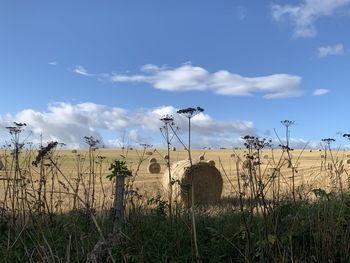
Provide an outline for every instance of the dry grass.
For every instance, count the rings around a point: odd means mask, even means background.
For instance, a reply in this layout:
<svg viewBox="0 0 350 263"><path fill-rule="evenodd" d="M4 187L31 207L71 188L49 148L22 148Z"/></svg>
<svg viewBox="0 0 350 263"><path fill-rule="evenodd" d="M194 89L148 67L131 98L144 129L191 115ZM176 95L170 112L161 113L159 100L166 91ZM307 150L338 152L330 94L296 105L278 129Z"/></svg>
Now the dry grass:
<svg viewBox="0 0 350 263"><path fill-rule="evenodd" d="M294 150L292 154L292 163L295 168L295 189L320 188L331 191L335 184L335 169L330 159L325 161L323 152ZM163 194L162 182L163 174L150 174L148 170L149 159L158 158L161 170L166 171L166 161L163 157L168 151L161 149L156 151L152 156L146 154L144 159L140 164L140 150L135 149L128 152L125 160L134 174L137 170L137 175L131 179L133 185L142 195L149 196L156 194ZM238 164L241 175L244 170L241 165L245 159L246 150L208 150L205 156L207 160L213 160L223 176L223 197L237 195L237 177L236 173ZM96 160L94 173L96 178L94 182L95 190L96 207L110 205L113 201L113 183L105 177L111 173L108 169L114 159L125 157L125 151L119 150L102 150L95 151ZM75 185L79 180L80 184L78 191L80 195L84 195L84 186L87 187L88 179L90 174L87 150L78 150L76 154L70 150L61 150L54 155L62 173ZM64 209L72 208L74 204L74 192L67 184L58 171L49 165L45 167L45 178L46 195L53 198L50 205L59 209ZM290 192L292 171L288 166L287 161L282 158L282 164L278 167L278 162L283 150L264 150L260 156L264 156L261 167L263 176L267 181L275 169L279 170L282 192ZM29 193L37 191L40 180L40 170L32 165L26 165L29 159L28 155L20 162L24 168L23 176L31 176L31 183L27 188ZM9 171L0 170L0 198L4 201L5 185ZM171 162L173 163L187 158L187 151L178 149L170 154ZM343 159L345 171L349 170L350 166L346 160L347 151L334 152L334 158L338 162ZM200 156L204 151L192 149L193 156ZM4 152L0 152L1 160L5 166ZM22 152L22 156L26 156L26 152Z"/></svg>

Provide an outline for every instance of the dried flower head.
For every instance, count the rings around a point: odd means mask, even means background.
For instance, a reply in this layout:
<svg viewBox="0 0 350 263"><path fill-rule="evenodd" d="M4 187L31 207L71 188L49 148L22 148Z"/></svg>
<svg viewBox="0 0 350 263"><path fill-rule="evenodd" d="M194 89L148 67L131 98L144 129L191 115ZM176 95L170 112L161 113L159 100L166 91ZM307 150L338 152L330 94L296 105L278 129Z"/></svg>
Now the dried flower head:
<svg viewBox="0 0 350 263"><path fill-rule="evenodd" d="M190 108L181 109L176 112L179 114L181 114L188 118L191 118L196 115L204 111L204 109L200 107L193 108L189 107Z"/></svg>
<svg viewBox="0 0 350 263"><path fill-rule="evenodd" d="M325 138L320 141L324 142L329 145L330 144L333 142L335 142L335 139L331 138Z"/></svg>
<svg viewBox="0 0 350 263"><path fill-rule="evenodd" d="M27 124L25 123L12 122L14 123L14 126L9 126L5 128L8 129L10 134L13 135L19 134Z"/></svg>
<svg viewBox="0 0 350 263"><path fill-rule="evenodd" d="M283 126L288 127L294 124L295 122L296 121L288 120L285 120L281 121L282 125L285 125Z"/></svg>
<svg viewBox="0 0 350 263"><path fill-rule="evenodd" d="M167 124L174 125L174 119L172 115L167 115L169 114L162 116L162 118L160 119L163 123L167 125Z"/></svg>
<svg viewBox="0 0 350 263"><path fill-rule="evenodd" d="M179 127L175 125L174 119L172 115L167 114L167 115L162 116L162 118L160 119L164 124L163 126L159 128L162 135L166 142L170 145L173 138L174 138L175 134L179 129Z"/></svg>
<svg viewBox="0 0 350 263"><path fill-rule="evenodd" d="M343 137L348 139L349 141L350 139L350 134L348 133L346 133L342 135Z"/></svg>
<svg viewBox="0 0 350 263"><path fill-rule="evenodd" d="M253 136L247 135L241 138L245 141L244 144L247 149L262 149L266 147L271 147L272 145L272 140L268 140L264 138L262 139L258 139L260 138Z"/></svg>
<svg viewBox="0 0 350 263"><path fill-rule="evenodd" d="M97 138L96 140L93 136L84 136L85 142L86 143L88 144L90 148L97 148L100 142Z"/></svg>

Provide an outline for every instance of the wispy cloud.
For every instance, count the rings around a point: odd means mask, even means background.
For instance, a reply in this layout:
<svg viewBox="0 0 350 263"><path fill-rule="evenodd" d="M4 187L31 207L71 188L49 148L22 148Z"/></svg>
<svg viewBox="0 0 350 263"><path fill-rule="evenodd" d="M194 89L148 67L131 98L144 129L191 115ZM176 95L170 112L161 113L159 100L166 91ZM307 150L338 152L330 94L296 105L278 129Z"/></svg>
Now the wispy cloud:
<svg viewBox="0 0 350 263"><path fill-rule="evenodd" d="M52 61L47 63L52 66L55 66L59 63L56 61Z"/></svg>
<svg viewBox="0 0 350 263"><path fill-rule="evenodd" d="M6 138L6 127L11 125L13 121L24 122L28 124L28 128L32 131L34 137L33 141L39 142L41 133L44 141L57 140L66 144L71 148L77 148L86 146L83 141L83 136L93 136L105 142L106 146L117 146L122 140L120 135L126 133L129 143L142 143L161 144L161 138L159 129L162 125L160 118L166 114L172 114L175 118L176 123L180 129L180 135L187 131L187 121L176 113L178 109L172 106L163 106L154 108L129 110L121 108L113 107L87 102L78 104L62 103L51 104L46 111L36 111L32 109L26 109L21 111L14 115L0 115L0 127L1 139ZM216 120L207 114L201 113L193 118L192 127L194 137L197 142L204 142L204 138L214 140L214 138L224 138L236 135L255 134L255 129L252 121L229 120ZM103 138L104 131L116 132L117 139Z"/></svg>
<svg viewBox="0 0 350 263"><path fill-rule="evenodd" d="M147 83L160 90L185 92L186 91L211 91L217 94L233 96L250 96L256 93L262 93L264 98L268 99L300 96L302 92L300 88L301 77L287 74L275 74L266 76L252 77L246 77L224 70L219 71L212 73L201 67L185 64L177 68L160 67L155 65L150 64L142 66L140 74L131 75L123 74L114 74L110 76L110 81L117 82Z"/></svg>
<svg viewBox="0 0 350 263"><path fill-rule="evenodd" d="M277 21L290 21L294 28L294 37L312 37L316 36L317 32L315 25L316 21L323 17L329 17L340 14L345 13L349 11L350 5L350 0L303 0L300 4L296 5L284 4L286 5L273 4L271 8L273 18Z"/></svg>
<svg viewBox="0 0 350 263"><path fill-rule="evenodd" d="M341 55L345 53L344 47L343 44L335 44L337 45L329 46L323 46L318 48L318 56L321 58L323 58L334 55Z"/></svg>
<svg viewBox="0 0 350 263"><path fill-rule="evenodd" d="M326 89L315 89L313 93L313 96L321 96L326 94L330 92L330 90Z"/></svg>
<svg viewBox="0 0 350 263"><path fill-rule="evenodd" d="M84 68L84 67L80 65L76 65L73 70L73 72L76 72L74 73L86 76L93 76L93 74L88 73L87 69Z"/></svg>
<svg viewBox="0 0 350 263"><path fill-rule="evenodd" d="M236 13L238 20L242 21L246 19L245 18L247 17L247 10L246 8L242 6L238 6L236 10Z"/></svg>

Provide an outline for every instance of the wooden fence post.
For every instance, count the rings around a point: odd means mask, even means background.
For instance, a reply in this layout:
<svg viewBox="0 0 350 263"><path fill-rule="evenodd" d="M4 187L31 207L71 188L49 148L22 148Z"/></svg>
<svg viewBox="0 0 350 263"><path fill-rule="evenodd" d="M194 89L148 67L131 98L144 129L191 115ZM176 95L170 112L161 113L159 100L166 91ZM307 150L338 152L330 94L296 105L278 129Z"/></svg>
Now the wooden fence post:
<svg viewBox="0 0 350 263"><path fill-rule="evenodd" d="M115 225L113 226L119 230L123 229L124 223L124 201L125 183L125 179L124 175L120 175L118 172L116 176L115 201Z"/></svg>

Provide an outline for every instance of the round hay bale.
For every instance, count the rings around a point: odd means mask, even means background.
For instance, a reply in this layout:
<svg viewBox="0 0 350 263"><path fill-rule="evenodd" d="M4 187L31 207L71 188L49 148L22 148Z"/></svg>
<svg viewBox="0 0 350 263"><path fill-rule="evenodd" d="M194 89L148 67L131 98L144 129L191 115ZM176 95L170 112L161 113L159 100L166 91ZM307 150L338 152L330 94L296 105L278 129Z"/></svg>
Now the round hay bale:
<svg viewBox="0 0 350 263"><path fill-rule="evenodd" d="M205 160L204 154L199 156L199 160L201 161Z"/></svg>
<svg viewBox="0 0 350 263"><path fill-rule="evenodd" d="M150 158L149 160L149 163L157 163L157 159L153 157L154 158Z"/></svg>
<svg viewBox="0 0 350 263"><path fill-rule="evenodd" d="M325 155L321 155L321 158L325 158Z"/></svg>
<svg viewBox="0 0 350 263"><path fill-rule="evenodd" d="M164 155L163 157L166 161L167 159L168 161L169 157L168 155Z"/></svg>
<svg viewBox="0 0 350 263"><path fill-rule="evenodd" d="M270 157L268 155L264 155L264 159L268 159Z"/></svg>
<svg viewBox="0 0 350 263"><path fill-rule="evenodd" d="M347 162L347 164L350 164L350 159L348 159Z"/></svg>
<svg viewBox="0 0 350 263"><path fill-rule="evenodd" d="M215 167L206 162L196 162L191 165L189 160L182 160L173 164L171 168L171 173L172 179L176 182L173 186L173 190L174 200L179 200L189 207L191 204L191 184L193 181L195 205L200 204L207 204L214 203L220 200L223 188L223 180L219 170ZM165 189L169 189L169 172L168 170L164 172L163 185Z"/></svg>
<svg viewBox="0 0 350 263"><path fill-rule="evenodd" d="M149 156L153 155L153 152L149 151L145 153L145 154Z"/></svg>
<svg viewBox="0 0 350 263"><path fill-rule="evenodd" d="M230 157L233 158L237 155L234 154L231 154Z"/></svg>
<svg viewBox="0 0 350 263"><path fill-rule="evenodd" d="M0 159L0 171L3 170L5 169L3 168L5 168L3 163Z"/></svg>
<svg viewBox="0 0 350 263"><path fill-rule="evenodd" d="M174 147L173 146L172 151L176 151L176 147Z"/></svg>
<svg viewBox="0 0 350 263"><path fill-rule="evenodd" d="M148 167L147 168L148 172L151 174L159 174L161 170L160 164L156 162L152 162L154 163L149 163Z"/></svg>
<svg viewBox="0 0 350 263"><path fill-rule="evenodd" d="M77 154L77 150L75 149L74 148L71 152L74 154Z"/></svg>
<svg viewBox="0 0 350 263"><path fill-rule="evenodd" d="M215 166L216 164L214 160L209 160L206 162L212 166Z"/></svg>

